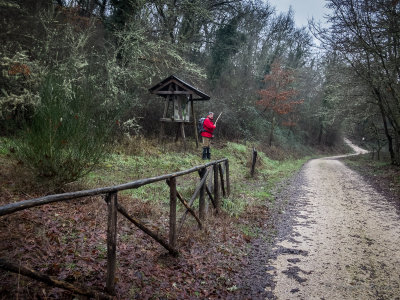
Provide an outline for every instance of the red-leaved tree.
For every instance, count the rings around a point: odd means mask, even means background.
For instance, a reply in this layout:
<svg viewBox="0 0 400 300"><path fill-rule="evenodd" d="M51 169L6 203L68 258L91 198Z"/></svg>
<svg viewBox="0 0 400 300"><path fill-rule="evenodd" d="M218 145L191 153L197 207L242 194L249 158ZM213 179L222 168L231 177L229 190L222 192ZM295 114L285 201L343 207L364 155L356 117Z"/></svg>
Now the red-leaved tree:
<svg viewBox="0 0 400 300"><path fill-rule="evenodd" d="M259 90L258 92L261 97L262 98L255 103L259 106L262 107L264 112L269 110L271 113L271 128L269 138L269 145L272 145L277 116L289 116L293 111L295 106L305 102L301 99L295 100L298 93L293 87L294 75L294 71L283 68L279 62L280 61L275 61L272 65L270 74L264 76L264 81L266 85L266 89ZM294 127L295 123L292 117L285 122L283 122L284 125L289 124Z"/></svg>

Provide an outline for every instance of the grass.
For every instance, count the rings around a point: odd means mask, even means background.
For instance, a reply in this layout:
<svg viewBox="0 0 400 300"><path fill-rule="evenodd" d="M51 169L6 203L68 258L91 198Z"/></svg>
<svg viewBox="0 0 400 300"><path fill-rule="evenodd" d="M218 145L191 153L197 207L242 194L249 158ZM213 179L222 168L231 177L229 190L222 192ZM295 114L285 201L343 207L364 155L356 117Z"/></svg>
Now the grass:
<svg viewBox="0 0 400 300"><path fill-rule="evenodd" d="M349 157L343 160L351 167L356 168L368 167L369 171L367 172L371 172L378 174L384 174L385 172L385 168L391 166L390 161L387 159L377 160L373 160L369 157L370 155L371 154L361 155Z"/></svg>
<svg viewBox="0 0 400 300"><path fill-rule="evenodd" d="M223 209L231 216L237 216L243 213L249 205L259 205L266 200L272 201L271 191L277 183L291 176L309 158L299 159L291 159L280 161L269 159L264 153L260 152L256 168L256 178L250 178L250 170L252 151L252 146L230 142L216 144L211 150L213 160L228 158L230 164L231 196L223 200ZM97 168L80 181L80 185L90 188L115 185L137 180L184 170L205 163L200 157L201 147L197 149L192 146L187 152L181 152L179 145L169 145L169 149L164 148L165 152L160 151L160 147L153 141L147 141L141 140L140 143L145 143L146 152L129 148L138 146L133 143L128 143L125 148L120 148ZM120 194L133 199L139 199L144 202L149 202L155 205L166 205L169 201L169 189L165 182L158 182L135 189L124 191ZM186 200L190 198L198 181L198 173L194 173L177 178L178 190Z"/></svg>
<svg viewBox="0 0 400 300"><path fill-rule="evenodd" d="M9 140L5 138L0 137L0 155L3 156L9 154L10 150L8 144L9 144Z"/></svg>
<svg viewBox="0 0 400 300"><path fill-rule="evenodd" d="M170 144L159 146L156 141L139 138L121 144L95 169L86 176L78 181L67 186L66 190L80 190L121 184L137 180L184 170L205 163L200 157L201 147L197 149L191 143L187 152L183 152L180 144ZM231 142L221 142L212 146L211 152L213 160L228 158L230 164L231 196L223 201L222 208L230 216L239 216L250 206L259 205L266 201L274 201L271 192L277 183L291 176L309 158L299 159L289 159L281 161L271 159L262 152L258 152L258 161L256 165L256 173L254 178L250 178L250 169L253 145L249 145ZM162 207L166 207L169 201L169 188L165 182L158 182L135 189L127 190L120 193L123 197ZM198 182L198 173L194 173L177 178L178 190L186 200L190 198ZM0 157L3 162L12 162L8 139L0 138ZM35 189L35 178L28 179L32 184L31 189ZM21 191L27 195L34 194L31 190ZM14 167L10 165L9 172L13 172ZM20 188L24 185L17 184L13 186Z"/></svg>

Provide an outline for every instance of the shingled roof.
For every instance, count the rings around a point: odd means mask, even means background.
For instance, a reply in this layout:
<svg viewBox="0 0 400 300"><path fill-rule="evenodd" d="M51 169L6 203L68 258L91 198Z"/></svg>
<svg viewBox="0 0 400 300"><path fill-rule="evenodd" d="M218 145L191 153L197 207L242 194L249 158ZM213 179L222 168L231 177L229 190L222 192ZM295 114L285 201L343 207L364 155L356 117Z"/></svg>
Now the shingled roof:
<svg viewBox="0 0 400 300"><path fill-rule="evenodd" d="M150 93L158 95L166 98L170 95L192 95L192 101L201 101L208 100L211 98L207 95L184 81L173 75L171 75L165 79L155 85L149 89Z"/></svg>

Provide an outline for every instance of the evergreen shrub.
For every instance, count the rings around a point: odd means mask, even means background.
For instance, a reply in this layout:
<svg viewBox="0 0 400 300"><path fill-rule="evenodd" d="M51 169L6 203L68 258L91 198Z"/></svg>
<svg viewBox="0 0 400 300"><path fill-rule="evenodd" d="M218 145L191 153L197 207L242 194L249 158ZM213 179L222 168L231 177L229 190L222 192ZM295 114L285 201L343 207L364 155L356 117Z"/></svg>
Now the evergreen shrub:
<svg viewBox="0 0 400 300"><path fill-rule="evenodd" d="M103 106L104 101L98 96L88 82L71 85L58 76L50 75L45 78L40 91L40 102L32 119L28 120L18 139L14 141L17 158L34 170L38 176L49 179L58 186L75 180L89 172L104 156L106 152L107 140L111 127L111 117L106 107Z"/></svg>

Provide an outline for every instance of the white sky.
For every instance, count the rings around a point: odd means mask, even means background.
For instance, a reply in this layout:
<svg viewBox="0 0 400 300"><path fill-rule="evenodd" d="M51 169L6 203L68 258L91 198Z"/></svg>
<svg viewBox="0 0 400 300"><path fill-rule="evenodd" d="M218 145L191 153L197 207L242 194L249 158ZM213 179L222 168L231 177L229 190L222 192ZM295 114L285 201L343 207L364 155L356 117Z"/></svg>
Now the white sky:
<svg viewBox="0 0 400 300"><path fill-rule="evenodd" d="M326 0L266 0L272 6L276 8L277 13L283 12L287 12L291 5L294 12L294 17L297 27L308 27L308 20L313 17L318 22L324 23L324 16L329 10L325 8Z"/></svg>

